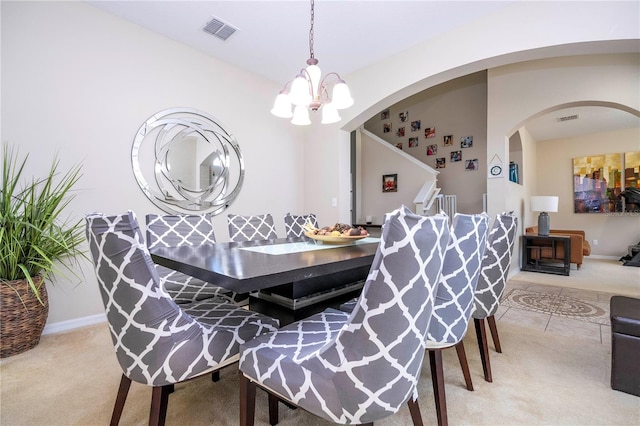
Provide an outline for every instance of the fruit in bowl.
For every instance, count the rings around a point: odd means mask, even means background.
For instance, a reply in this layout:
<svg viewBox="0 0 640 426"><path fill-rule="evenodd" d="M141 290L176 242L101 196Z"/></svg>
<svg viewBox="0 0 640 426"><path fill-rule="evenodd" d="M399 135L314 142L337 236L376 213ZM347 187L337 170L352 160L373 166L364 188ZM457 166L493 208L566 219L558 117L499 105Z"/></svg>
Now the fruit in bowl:
<svg viewBox="0 0 640 426"><path fill-rule="evenodd" d="M339 223L334 224L336 225L330 226L326 226L321 228L317 228L309 224L305 224L304 228L307 233L314 235L318 235L333 236L337 237L341 236L344 237L367 236L369 235L365 228L359 227L355 227L350 225Z"/></svg>

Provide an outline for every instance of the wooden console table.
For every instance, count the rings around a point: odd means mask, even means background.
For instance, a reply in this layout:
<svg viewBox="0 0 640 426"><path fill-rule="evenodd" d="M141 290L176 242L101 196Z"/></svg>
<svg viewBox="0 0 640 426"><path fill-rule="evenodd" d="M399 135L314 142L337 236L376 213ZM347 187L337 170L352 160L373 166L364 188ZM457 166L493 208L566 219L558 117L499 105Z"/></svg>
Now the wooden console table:
<svg viewBox="0 0 640 426"><path fill-rule="evenodd" d="M570 262L571 240L569 236L555 235L544 236L534 235L522 235L522 271L527 271L547 273L570 276ZM563 259L558 258L557 253L558 243L563 244L564 254ZM551 251L551 257L543 257L543 250Z"/></svg>

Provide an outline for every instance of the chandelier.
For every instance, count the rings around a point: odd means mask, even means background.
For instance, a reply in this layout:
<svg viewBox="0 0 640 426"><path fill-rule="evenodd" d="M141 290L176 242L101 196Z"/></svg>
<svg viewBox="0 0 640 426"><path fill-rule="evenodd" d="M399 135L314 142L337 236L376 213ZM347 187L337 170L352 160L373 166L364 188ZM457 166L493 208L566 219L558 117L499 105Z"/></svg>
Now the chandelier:
<svg viewBox="0 0 640 426"><path fill-rule="evenodd" d="M328 124L337 122L341 120L338 110L350 107L354 102L346 84L337 73L332 72L323 77L317 60L314 56L314 0L311 0L311 20L309 38L310 57L306 62L308 66L302 69L294 80L288 82L278 95L271 111L273 115L283 118L292 118L291 123L295 125L310 125L309 110L314 111L322 110L322 124ZM331 97L328 95L333 84Z"/></svg>

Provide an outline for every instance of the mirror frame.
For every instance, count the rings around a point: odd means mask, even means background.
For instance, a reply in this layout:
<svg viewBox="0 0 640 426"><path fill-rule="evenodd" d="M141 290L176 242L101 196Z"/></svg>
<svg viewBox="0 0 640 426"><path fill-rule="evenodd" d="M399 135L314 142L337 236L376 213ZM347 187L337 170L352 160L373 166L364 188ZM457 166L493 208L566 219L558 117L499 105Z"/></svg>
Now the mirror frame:
<svg viewBox="0 0 640 426"><path fill-rule="evenodd" d="M239 193L244 179L244 163L239 146L234 136L226 130L216 118L204 112L191 108L170 108L155 114L143 123L134 138L131 154L132 169L137 182L143 192L151 202L165 212L183 214L218 214L227 209ZM168 160L170 152L173 158L185 136L191 137L195 136L211 146L211 154L215 154L220 173L212 176L207 187L188 188L180 180L171 174L171 166ZM152 150L153 158L148 157ZM194 167L199 166L194 161Z"/></svg>

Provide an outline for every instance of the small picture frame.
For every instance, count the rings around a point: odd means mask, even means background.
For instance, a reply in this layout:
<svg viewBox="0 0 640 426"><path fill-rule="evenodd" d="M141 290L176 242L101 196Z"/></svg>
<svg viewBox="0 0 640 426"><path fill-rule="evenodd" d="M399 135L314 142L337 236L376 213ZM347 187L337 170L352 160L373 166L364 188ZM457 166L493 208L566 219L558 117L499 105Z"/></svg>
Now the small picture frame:
<svg viewBox="0 0 640 426"><path fill-rule="evenodd" d="M435 168L438 169L442 169L446 167L446 158L444 157L438 157L440 158L436 158Z"/></svg>
<svg viewBox="0 0 640 426"><path fill-rule="evenodd" d="M420 130L421 126L421 122L420 120L416 120L411 122L411 131L414 132Z"/></svg>
<svg viewBox="0 0 640 426"><path fill-rule="evenodd" d="M453 146L453 135L445 135L443 138L443 146Z"/></svg>
<svg viewBox="0 0 640 426"><path fill-rule="evenodd" d="M405 122L407 121L409 116L409 112L407 111L403 111L405 112L400 112L399 115L400 122Z"/></svg>
<svg viewBox="0 0 640 426"><path fill-rule="evenodd" d="M418 137L411 137L413 138L409 138L408 145L410 147L417 147L418 145Z"/></svg>
<svg viewBox="0 0 640 426"><path fill-rule="evenodd" d="M425 128L425 137L428 138L434 138L436 134L436 130L435 127L427 127L429 128Z"/></svg>
<svg viewBox="0 0 640 426"><path fill-rule="evenodd" d="M382 190L382 192L397 192L397 174L385 174L387 175L383 175Z"/></svg>
<svg viewBox="0 0 640 426"><path fill-rule="evenodd" d="M437 144L427 145L427 155L429 156L438 154L437 153Z"/></svg>
<svg viewBox="0 0 640 426"><path fill-rule="evenodd" d="M390 123L384 123L383 126L383 133L387 133L391 132L392 128L392 123L388 122Z"/></svg>
<svg viewBox="0 0 640 426"><path fill-rule="evenodd" d="M459 151L452 151L450 154L450 161L453 162L457 162L462 161L462 151L458 150Z"/></svg>
<svg viewBox="0 0 640 426"><path fill-rule="evenodd" d="M384 120L389 119L390 115L389 109L382 110L380 116L381 120Z"/></svg>
<svg viewBox="0 0 640 426"><path fill-rule="evenodd" d="M465 160L465 170L470 171L474 171L478 170L478 159L472 159L470 160Z"/></svg>
<svg viewBox="0 0 640 426"><path fill-rule="evenodd" d="M466 137L462 137L460 141L461 142L460 146L462 147L460 148L469 148L473 146L473 136L464 136Z"/></svg>
<svg viewBox="0 0 640 426"><path fill-rule="evenodd" d="M401 142L399 142L395 144L396 148L400 149L401 151L403 148L403 143Z"/></svg>
<svg viewBox="0 0 640 426"><path fill-rule="evenodd" d="M396 136L399 137L404 137L405 135L405 128L404 126L402 127L398 127L397 131L396 132Z"/></svg>

